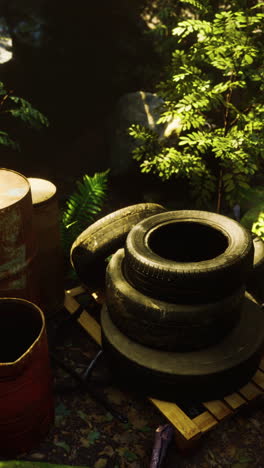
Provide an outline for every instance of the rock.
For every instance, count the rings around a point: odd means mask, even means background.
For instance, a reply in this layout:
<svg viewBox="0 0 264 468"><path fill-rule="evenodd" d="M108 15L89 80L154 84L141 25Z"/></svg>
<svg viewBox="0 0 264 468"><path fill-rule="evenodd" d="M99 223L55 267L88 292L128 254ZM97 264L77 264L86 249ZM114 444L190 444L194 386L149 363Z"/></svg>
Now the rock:
<svg viewBox="0 0 264 468"><path fill-rule="evenodd" d="M123 95L118 102L111 122L109 126L110 154L110 165L112 174L118 176L130 173L138 166L132 158L132 151L138 144L135 139L128 134L128 128L133 124L139 124L157 132L160 138L168 137L173 132L179 128L179 120L174 120L165 124L158 124L160 114L160 110L164 100L156 94L150 92L140 91Z"/></svg>
<svg viewBox="0 0 264 468"><path fill-rule="evenodd" d="M30 458L33 460L43 460L45 458L45 454L41 453L34 453L30 455Z"/></svg>
<svg viewBox="0 0 264 468"><path fill-rule="evenodd" d="M12 39L9 33L7 24L4 18L0 16L0 64L3 64L7 62L12 59L13 54L12 49Z"/></svg>

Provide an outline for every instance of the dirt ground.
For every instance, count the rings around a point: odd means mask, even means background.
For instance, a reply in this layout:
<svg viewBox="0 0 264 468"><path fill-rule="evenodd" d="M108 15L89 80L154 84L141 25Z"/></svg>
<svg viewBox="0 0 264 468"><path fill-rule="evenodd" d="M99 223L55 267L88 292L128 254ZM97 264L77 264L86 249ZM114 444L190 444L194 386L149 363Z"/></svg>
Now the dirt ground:
<svg viewBox="0 0 264 468"><path fill-rule="evenodd" d="M40 461L62 464L79 465L88 468L148 468L150 465L156 428L168 422L147 399L134 394L128 390L120 390L112 380L103 359L99 360L94 369L90 382L90 387L96 394L106 399L120 417L90 396L89 390L81 389L71 377L53 361L52 365L54 380L55 422L46 438L29 453L23 456L24 460L34 460L37 466ZM212 467L249 468L264 468L264 455L263 438L264 422L263 413L264 409L262 396L254 405L245 408L221 423L201 438L194 451L180 452L173 441L170 445L163 468L206 468ZM62 311L56 317L48 321L50 347L59 359L81 374L100 349L78 324L62 327L55 340L51 339L53 328L69 316L66 311ZM93 309L93 315L98 317L99 309Z"/></svg>

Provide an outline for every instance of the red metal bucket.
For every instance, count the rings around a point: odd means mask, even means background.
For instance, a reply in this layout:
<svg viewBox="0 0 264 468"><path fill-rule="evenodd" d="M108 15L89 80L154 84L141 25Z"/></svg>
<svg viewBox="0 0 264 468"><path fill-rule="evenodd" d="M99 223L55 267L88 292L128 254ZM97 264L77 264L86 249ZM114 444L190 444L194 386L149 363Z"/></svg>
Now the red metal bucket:
<svg viewBox="0 0 264 468"><path fill-rule="evenodd" d="M44 315L40 308L34 304L23 299L11 298L0 298L0 456L6 457L15 456L30 450L41 441L42 437L47 433L54 418L54 406L52 390L52 384Z"/></svg>

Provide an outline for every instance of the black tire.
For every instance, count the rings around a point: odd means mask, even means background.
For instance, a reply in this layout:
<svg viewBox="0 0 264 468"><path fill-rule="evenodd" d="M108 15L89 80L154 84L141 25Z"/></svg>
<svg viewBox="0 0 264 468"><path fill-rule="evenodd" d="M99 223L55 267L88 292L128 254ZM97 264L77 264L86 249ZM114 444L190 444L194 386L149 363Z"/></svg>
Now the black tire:
<svg viewBox="0 0 264 468"><path fill-rule="evenodd" d="M231 295L214 303L195 305L179 305L152 298L138 291L128 283L123 273L122 265L124 258L124 249L119 249L112 257L108 265L106 273L106 303L111 318L117 327L130 338L144 345L159 349L189 351L196 349L203 348L216 343L226 335L236 323L239 317L241 304L245 291L242 287Z"/></svg>
<svg viewBox="0 0 264 468"><path fill-rule="evenodd" d="M248 382L257 370L263 352L264 330L264 314L260 307L246 296L241 311L240 320L230 333L218 344L203 350L182 353L178 352L169 352L151 349L133 341L121 332L113 323L105 305L101 312L102 346L110 369L120 386L138 391L140 394L171 401L191 400L203 401L220 398L237 390Z"/></svg>
<svg viewBox="0 0 264 468"><path fill-rule="evenodd" d="M230 293L245 283L253 268L253 243L250 233L237 222L225 216L210 212L189 210L167 212L155 215L137 224L128 234L125 246L125 272L128 279L137 289L146 294L168 301L180 303L201 303L214 301Z"/></svg>
<svg viewBox="0 0 264 468"><path fill-rule="evenodd" d="M160 205L152 203L141 203L123 208L112 213L100 219L91 225L79 235L73 244L71 250L71 262L77 274L83 283L90 287L95 288L104 286L105 271L107 265L106 258L124 245L127 234L133 226L143 219L166 210Z"/></svg>
<svg viewBox="0 0 264 468"><path fill-rule="evenodd" d="M264 243L261 238L257 237L253 238L254 252L254 259L253 270L246 284L247 289L260 303L264 303Z"/></svg>

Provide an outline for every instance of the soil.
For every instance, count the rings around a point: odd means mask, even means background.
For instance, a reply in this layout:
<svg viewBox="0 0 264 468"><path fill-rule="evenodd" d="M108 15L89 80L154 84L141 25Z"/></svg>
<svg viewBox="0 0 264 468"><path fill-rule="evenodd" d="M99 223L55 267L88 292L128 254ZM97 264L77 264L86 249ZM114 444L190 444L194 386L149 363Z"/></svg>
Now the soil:
<svg viewBox="0 0 264 468"><path fill-rule="evenodd" d="M56 361L52 360L54 383L55 422L46 438L29 453L23 455L18 459L36 462L33 468L42 466L37 464L42 461L53 463L83 466L87 468L146 468L150 467L156 429L168 422L148 400L127 390L119 389L112 380L103 358L100 357L91 375L88 388L83 388L58 365L58 359L81 375L100 349L88 336L78 324L67 323L68 313L63 310L47 321L50 349L56 356ZM263 407L262 397L255 405L240 411L231 418L223 422L202 437L192 451L180 452L172 440L163 464L163 468L207 468L211 467L256 468L264 467L263 432L264 428ZM98 318L100 309L88 300L88 307L93 316ZM98 401L98 397L105 399L112 408L107 407ZM192 418L195 408L190 407L188 411ZM97 396L92 396L91 391Z"/></svg>

